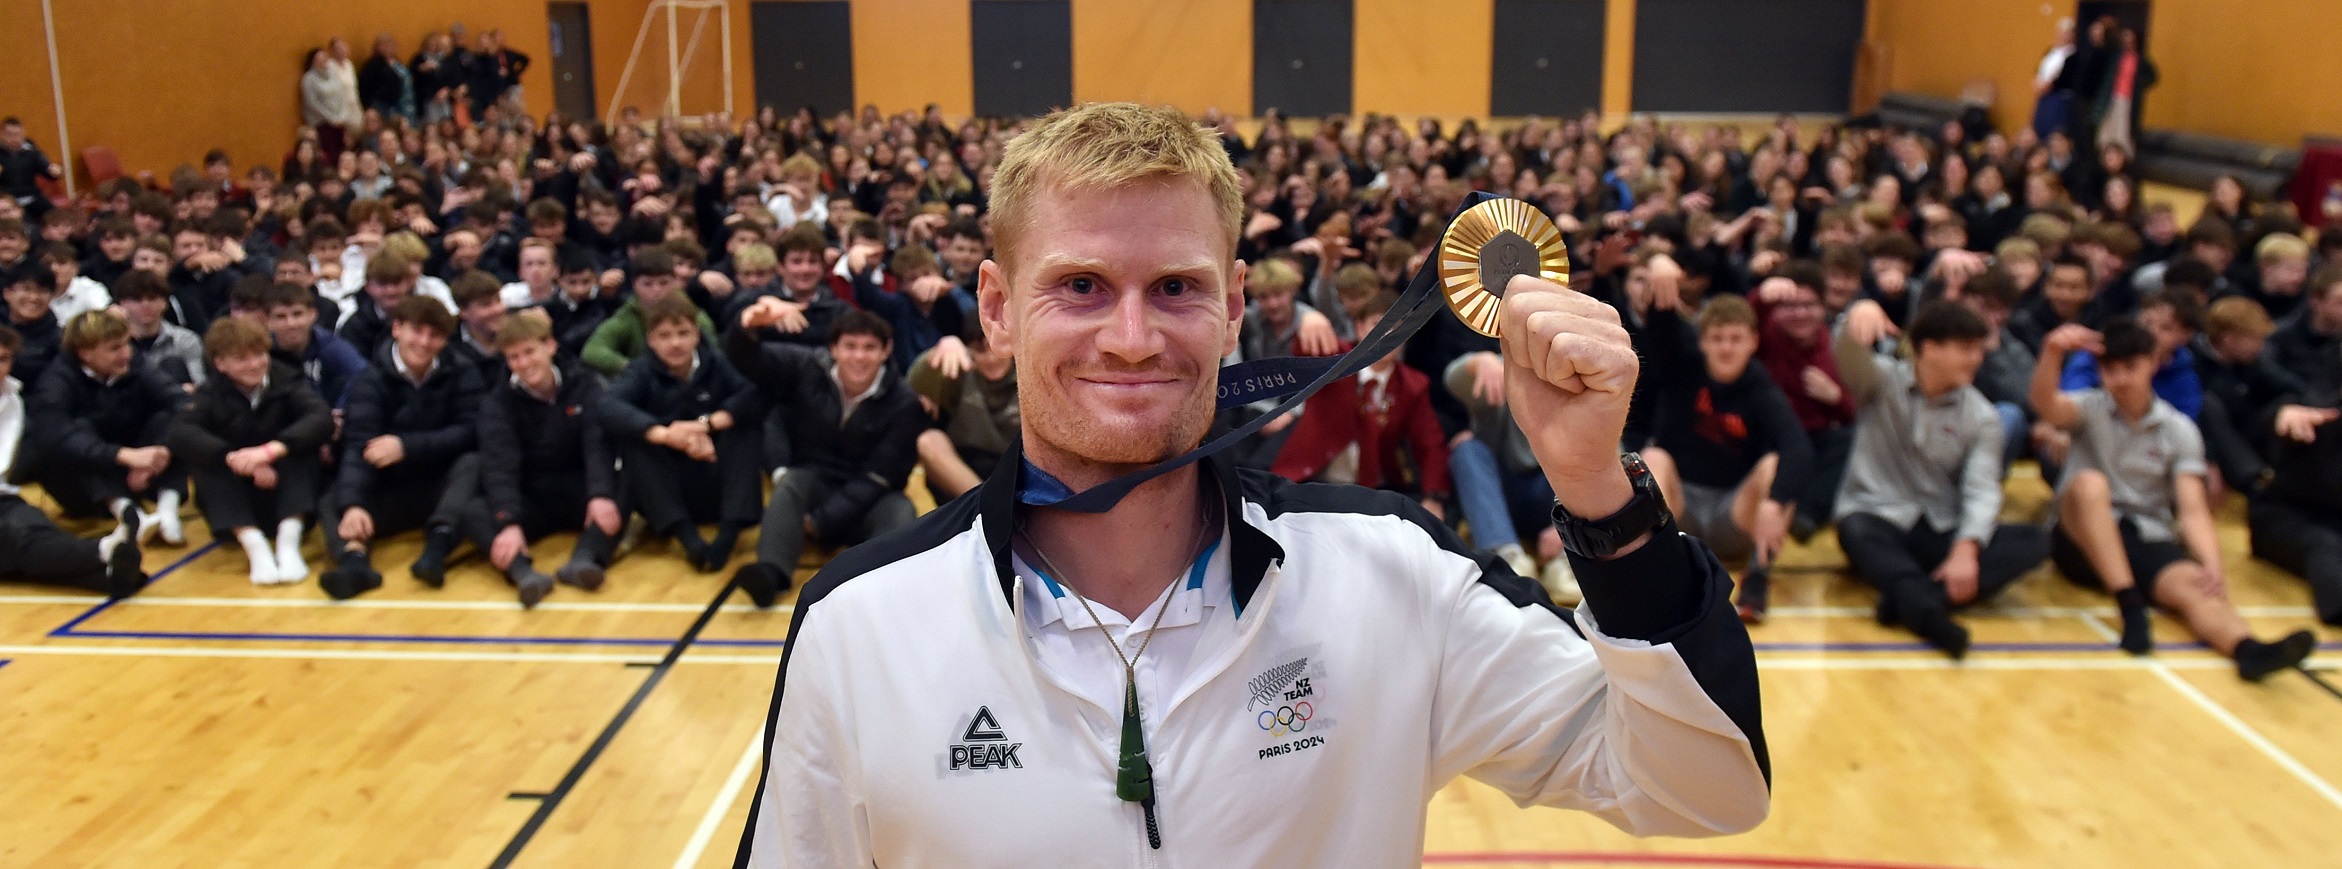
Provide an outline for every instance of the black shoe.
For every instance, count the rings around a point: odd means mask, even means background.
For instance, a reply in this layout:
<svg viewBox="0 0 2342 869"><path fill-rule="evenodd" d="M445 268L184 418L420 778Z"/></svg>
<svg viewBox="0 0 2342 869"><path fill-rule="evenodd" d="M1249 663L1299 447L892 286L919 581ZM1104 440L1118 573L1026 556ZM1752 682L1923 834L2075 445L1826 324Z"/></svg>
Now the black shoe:
<svg viewBox="0 0 2342 869"><path fill-rule="evenodd" d="M1790 537L1801 545L1808 543L1813 536L1817 534L1821 527L1819 522L1804 514L1799 514L1793 520L1789 530Z"/></svg>
<svg viewBox="0 0 2342 869"><path fill-rule="evenodd" d="M141 524L136 506L125 506L117 517L127 535L114 549L107 563L105 580L107 597L117 600L129 597L142 590L149 580L142 568L142 556L138 543Z"/></svg>
<svg viewBox="0 0 2342 869"><path fill-rule="evenodd" d="M2150 611L2143 607L2126 607L2121 608L2121 633L2119 645L2123 651L2136 656L2149 655L2153 650L2154 644Z"/></svg>
<svg viewBox="0 0 2342 869"><path fill-rule="evenodd" d="M382 580L380 574L371 567L363 553L350 552L344 554L336 567L325 572L320 578L320 585L334 600L346 600L380 587Z"/></svg>
<svg viewBox="0 0 2342 869"><path fill-rule="evenodd" d="M1751 566L1744 574L1740 583L1737 608L1739 616L1744 623L1752 625L1761 624L1766 618L1769 602L1769 566Z"/></svg>
<svg viewBox="0 0 2342 869"><path fill-rule="evenodd" d="M2239 676L2248 681L2258 681L2274 673L2294 667L2304 661L2316 649L2316 636L2309 631L2301 629L2273 643L2266 643L2250 638L2241 641L2233 652Z"/></svg>
<svg viewBox="0 0 2342 869"><path fill-rule="evenodd" d="M605 579L605 571L601 566L589 561L571 561L559 568L555 576L556 581L587 591L595 591L602 587Z"/></svg>
<svg viewBox="0 0 2342 869"><path fill-rule="evenodd" d="M452 529L434 528L428 532L422 553L410 568L410 574L432 588L443 588L447 569L446 560L456 546L457 538Z"/></svg>
<svg viewBox="0 0 2342 869"><path fill-rule="evenodd" d="M1882 594L1875 605L1874 618L1877 624L1882 627L1895 627L1901 623L1895 612L1894 600Z"/></svg>
<svg viewBox="0 0 2342 869"><path fill-rule="evenodd" d="M1970 632L1947 615L1938 613L1911 626L1912 630L1926 642L1944 652L1953 660L1962 660L1968 652L1971 644Z"/></svg>
<svg viewBox="0 0 2342 869"><path fill-rule="evenodd" d="M709 540L702 552L695 556L694 566L703 572L718 572L728 563L737 546L739 530L727 525L720 528L717 534Z"/></svg>
<svg viewBox="0 0 2342 869"><path fill-rule="evenodd" d="M733 581L751 600L757 608L770 608L775 604L780 593L787 590L792 582L792 577L777 566L759 561L745 565L735 573Z"/></svg>
<svg viewBox="0 0 2342 869"><path fill-rule="evenodd" d="M512 579L518 591L518 599L525 609L532 609L553 589L554 579L530 567L523 566L516 570Z"/></svg>

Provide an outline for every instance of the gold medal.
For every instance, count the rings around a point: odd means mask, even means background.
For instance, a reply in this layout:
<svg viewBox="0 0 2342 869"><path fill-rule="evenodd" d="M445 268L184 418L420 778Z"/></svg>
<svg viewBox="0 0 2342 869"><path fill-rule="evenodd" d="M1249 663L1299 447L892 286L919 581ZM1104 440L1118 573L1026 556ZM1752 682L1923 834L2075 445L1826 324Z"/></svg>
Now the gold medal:
<svg viewBox="0 0 2342 869"><path fill-rule="evenodd" d="M1513 275L1529 275L1566 285L1569 279L1566 247L1562 235L1553 221L1528 203L1513 199L1495 199L1478 204L1461 214L1446 232L1439 251L1441 285L1450 309L1472 330L1491 337L1500 337L1501 295Z"/></svg>

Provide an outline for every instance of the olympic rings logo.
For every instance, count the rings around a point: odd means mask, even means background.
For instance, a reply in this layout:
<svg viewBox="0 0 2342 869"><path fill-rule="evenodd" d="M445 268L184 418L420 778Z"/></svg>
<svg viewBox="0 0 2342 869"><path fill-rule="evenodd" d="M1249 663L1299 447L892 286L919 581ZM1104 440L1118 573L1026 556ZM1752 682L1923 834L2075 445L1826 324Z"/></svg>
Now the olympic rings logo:
<svg viewBox="0 0 2342 869"><path fill-rule="evenodd" d="M1308 721L1313 717L1313 707L1306 700L1287 706L1282 706L1275 710L1264 710L1257 715L1257 724L1261 729L1270 733L1272 737L1280 738L1290 733L1298 733L1305 729Z"/></svg>

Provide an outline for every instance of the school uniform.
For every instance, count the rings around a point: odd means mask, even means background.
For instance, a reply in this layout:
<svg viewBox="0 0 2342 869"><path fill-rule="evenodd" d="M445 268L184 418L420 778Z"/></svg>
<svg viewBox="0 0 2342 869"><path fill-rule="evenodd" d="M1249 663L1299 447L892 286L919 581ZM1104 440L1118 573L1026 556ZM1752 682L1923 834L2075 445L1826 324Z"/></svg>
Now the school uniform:
<svg viewBox="0 0 2342 869"><path fill-rule="evenodd" d="M690 372L679 378L652 353L645 352L628 364L605 392L599 404L602 426L615 443L624 467L619 478L629 508L640 512L653 529L669 535L686 526L713 523L742 529L756 522L761 483L758 467L761 452L757 426L763 407L756 389L712 348L703 345L697 349ZM730 413L735 425L713 435L716 455L714 462L696 461L682 452L645 440L649 428L708 416L720 410Z"/></svg>
<svg viewBox="0 0 2342 869"><path fill-rule="evenodd" d="M518 524L531 542L558 531L582 529L572 559L603 565L609 561L616 542L609 534L584 522L588 504L594 498L617 498L617 472L610 442L604 435L600 406L604 394L599 381L581 368L556 368L553 393L541 397L510 376L489 391L481 403L478 422L480 494L466 505L457 529L485 551L504 528Z"/></svg>
<svg viewBox="0 0 2342 869"><path fill-rule="evenodd" d="M483 391L476 372L443 352L419 383L391 343L374 355L374 364L352 384L345 408L343 443L337 479L325 502L321 523L330 557L345 551L338 529L340 517L349 507L364 507L373 516L376 540L429 525L452 527L467 498L451 481L459 478L458 461L474 451L477 440L476 418ZM382 434L400 437L405 455L400 463L379 470L363 458L367 443Z"/></svg>
<svg viewBox="0 0 2342 869"><path fill-rule="evenodd" d="M293 366L274 361L258 390L248 393L224 376L214 376L187 399L172 425L168 441L176 457L189 465L196 488L197 502L215 535L226 539L232 529L242 527L272 529L282 520L314 513L323 465L318 450L332 438L334 426L331 409ZM272 464L278 482L266 490L226 467L228 453L272 442L283 442L289 450Z"/></svg>
<svg viewBox="0 0 2342 869"><path fill-rule="evenodd" d="M40 484L70 516L111 516L110 503L119 498L151 499L165 491L186 492L185 462L176 455L163 472L152 476L144 489L133 491L128 482L128 470L115 462L119 449L164 444L170 422L186 393L151 372L134 367L111 380L100 380L69 354L48 369L27 401L27 430L19 477Z"/></svg>

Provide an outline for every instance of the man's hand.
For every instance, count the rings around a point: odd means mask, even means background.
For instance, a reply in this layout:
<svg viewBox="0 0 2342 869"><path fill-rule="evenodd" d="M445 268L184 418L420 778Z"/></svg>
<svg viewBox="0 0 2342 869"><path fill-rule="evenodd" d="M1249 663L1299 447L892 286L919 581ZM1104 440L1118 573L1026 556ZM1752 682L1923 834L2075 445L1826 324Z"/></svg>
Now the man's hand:
<svg viewBox="0 0 2342 869"><path fill-rule="evenodd" d="M1855 302L1846 309L1842 328L1846 337L1855 342L1867 346L1872 345L1887 337L1899 335L1899 331L1885 310L1876 301L1867 299Z"/></svg>
<svg viewBox="0 0 2342 869"><path fill-rule="evenodd" d="M249 475L256 487L265 491L274 489L279 479L273 465L264 464L258 467Z"/></svg>
<svg viewBox="0 0 2342 869"><path fill-rule="evenodd" d="M1436 518L1445 521L1444 504L1439 498L1426 496L1420 500L1421 506L1428 512Z"/></svg>
<svg viewBox="0 0 2342 869"><path fill-rule="evenodd" d="M406 457L402 439L395 435L380 435L368 441L362 452L363 459L376 468L384 468L401 462Z"/></svg>
<svg viewBox="0 0 2342 869"><path fill-rule="evenodd" d="M525 533L520 525L512 524L504 527L493 540L489 553L492 565L499 571L508 569L516 557L526 551L527 543Z"/></svg>
<svg viewBox="0 0 2342 869"><path fill-rule="evenodd" d="M2305 444L2316 443L2316 429L2342 416L2342 411L2334 408L2316 408L2299 405L2283 405L2276 414L2274 432L2281 437Z"/></svg>
<svg viewBox="0 0 2342 869"><path fill-rule="evenodd" d="M1844 396L1843 390L1837 382L1817 366L1808 365L1801 373L1802 384L1808 396L1817 402L1826 405L1836 405Z"/></svg>
<svg viewBox="0 0 2342 869"><path fill-rule="evenodd" d="M339 524L338 531L341 537L347 541L363 543L369 541L374 531L374 524L370 513L363 507L349 507L344 513Z"/></svg>
<svg viewBox="0 0 2342 869"><path fill-rule="evenodd" d="M1299 320L1295 340L1297 355L1306 356L1333 356L1339 351L1339 340L1329 319L1321 312L1311 310L1303 313Z"/></svg>
<svg viewBox="0 0 2342 869"><path fill-rule="evenodd" d="M614 536L620 532L622 523L621 515L614 500L607 497L597 497L589 500L586 513L587 526L600 529L603 533Z"/></svg>
<svg viewBox="0 0 2342 869"><path fill-rule="evenodd" d="M1947 596L1954 605L1962 605L1971 602L1976 596L1979 572L1978 559L1978 544L1972 540L1960 540L1955 542L1947 558L1930 576L1944 585Z"/></svg>
<svg viewBox="0 0 2342 869"><path fill-rule="evenodd" d="M1505 390L1513 417L1527 437L1562 506L1576 516L1596 518L1610 515L1626 504L1634 492L1619 460L1619 446L1640 361L1615 309L1607 304L1548 281L1523 274L1508 282L1501 311L1502 349L1507 368Z"/></svg>
<svg viewBox="0 0 2342 869"><path fill-rule="evenodd" d="M964 372L973 367L972 357L963 341L958 336L943 336L930 351L927 358L930 365L944 378L956 380Z"/></svg>
<svg viewBox="0 0 2342 869"><path fill-rule="evenodd" d="M807 326L803 304L790 302L771 295L759 298L742 311L740 318L740 327L752 330L774 326L785 332L800 332Z"/></svg>
<svg viewBox="0 0 2342 869"><path fill-rule="evenodd" d="M2069 323L2052 330L2043 340L2043 356L2063 356L2081 350L2097 353L2103 348L2101 333L2077 323Z"/></svg>

